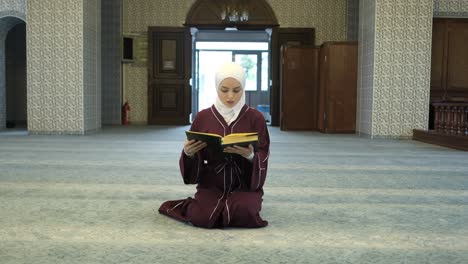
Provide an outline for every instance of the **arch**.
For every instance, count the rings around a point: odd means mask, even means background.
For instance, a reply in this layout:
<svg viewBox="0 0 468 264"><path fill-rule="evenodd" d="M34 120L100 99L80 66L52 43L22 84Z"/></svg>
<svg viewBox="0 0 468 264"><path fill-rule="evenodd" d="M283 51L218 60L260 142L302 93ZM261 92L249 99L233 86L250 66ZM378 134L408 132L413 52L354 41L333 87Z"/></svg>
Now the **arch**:
<svg viewBox="0 0 468 264"><path fill-rule="evenodd" d="M4 17L12 17L17 18L23 21L24 22L26 22L26 16L25 14L15 10L1 10L0 13L0 19Z"/></svg>
<svg viewBox="0 0 468 264"><path fill-rule="evenodd" d="M278 22L276 16L273 10L266 0L257 0L253 1L243 0L197 0L191 7L186 17L185 26L201 28L221 28L230 27L247 28L249 29L256 28L278 27ZM247 11L248 13L248 19L242 19L235 21L229 21L226 17L226 7L232 5Z"/></svg>
<svg viewBox="0 0 468 264"><path fill-rule="evenodd" d="M4 40L10 29L20 23L25 23L25 20L19 17L15 16L1 16L3 12L0 12L0 40Z"/></svg>
<svg viewBox="0 0 468 264"><path fill-rule="evenodd" d="M6 128L6 76L5 53L5 41L8 33L12 28L18 24L22 23L26 23L25 15L19 12L10 10L0 11L0 130Z"/></svg>

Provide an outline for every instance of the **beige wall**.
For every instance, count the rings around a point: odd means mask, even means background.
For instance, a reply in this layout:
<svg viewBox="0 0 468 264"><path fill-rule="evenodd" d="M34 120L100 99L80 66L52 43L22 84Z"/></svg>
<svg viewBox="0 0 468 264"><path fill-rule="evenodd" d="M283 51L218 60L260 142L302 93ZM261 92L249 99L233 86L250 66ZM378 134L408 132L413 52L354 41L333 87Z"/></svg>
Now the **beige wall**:
<svg viewBox="0 0 468 264"><path fill-rule="evenodd" d="M74 0L55 1L51 0L28 0L27 35L28 113L28 130L33 133L50 133L59 132L80 134L84 130L83 119L83 2ZM62 38L55 38L58 34Z"/></svg>
<svg viewBox="0 0 468 264"><path fill-rule="evenodd" d="M434 5L434 15L437 16L464 17L468 17L468 1L466 0L433 0L434 2L433 7Z"/></svg>
<svg viewBox="0 0 468 264"><path fill-rule="evenodd" d="M346 0L291 0L287 1L275 0L267 0L270 4L274 11L281 27L313 27L316 31L316 44L318 45L327 40L346 40ZM161 0L124 0L123 5L124 14L123 17L123 33L140 33L145 37L148 26L183 26L187 14L194 0L179 0L175 1ZM124 100L128 100L131 106L130 118L133 123L147 123L147 68L142 64L137 63L135 64L124 64L123 74L124 76Z"/></svg>

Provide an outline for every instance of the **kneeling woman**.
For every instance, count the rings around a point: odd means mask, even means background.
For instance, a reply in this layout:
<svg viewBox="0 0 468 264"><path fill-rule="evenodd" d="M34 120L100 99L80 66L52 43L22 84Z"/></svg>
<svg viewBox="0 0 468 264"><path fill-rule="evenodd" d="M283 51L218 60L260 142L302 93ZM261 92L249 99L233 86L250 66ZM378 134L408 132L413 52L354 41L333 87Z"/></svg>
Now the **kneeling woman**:
<svg viewBox="0 0 468 264"><path fill-rule="evenodd" d="M192 124L190 131L211 133L223 136L235 133L258 132L259 138L256 152L252 146L246 147L237 146L226 148L224 152L236 154L223 157L210 152L205 143L198 141L185 141L179 164L182 176L185 184L197 184L197 191L193 198L164 202L159 209L159 212L175 219L191 223L195 226L208 228L237 227L264 227L269 223L260 217L263 192L263 186L266 177L269 154L269 135L265 120L261 113L245 104L245 72L242 67L234 63L222 64L216 74L216 85L218 97L213 106L199 112Z"/></svg>

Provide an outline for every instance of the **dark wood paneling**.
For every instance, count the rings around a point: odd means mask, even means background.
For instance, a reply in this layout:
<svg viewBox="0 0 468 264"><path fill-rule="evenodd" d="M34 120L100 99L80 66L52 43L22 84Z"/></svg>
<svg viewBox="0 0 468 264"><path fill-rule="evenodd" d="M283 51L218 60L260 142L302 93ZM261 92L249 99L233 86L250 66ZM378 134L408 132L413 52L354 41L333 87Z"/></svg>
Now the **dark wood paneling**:
<svg viewBox="0 0 468 264"><path fill-rule="evenodd" d="M431 102L446 101L468 101L468 19L442 18L436 18L433 22L432 53L431 70L431 93L430 91Z"/></svg>
<svg viewBox="0 0 468 264"><path fill-rule="evenodd" d="M157 118L161 118L165 116L175 116L182 115L184 111L183 104L183 96L184 84L176 85L178 84L162 84L156 85L151 86L155 92L153 93L154 97L152 101L157 102L153 108L153 117Z"/></svg>
<svg viewBox="0 0 468 264"><path fill-rule="evenodd" d="M468 100L468 21L464 22L455 22L448 23L448 32L447 36L448 40L447 57L447 90L452 100Z"/></svg>
<svg viewBox="0 0 468 264"><path fill-rule="evenodd" d="M281 93L280 108L281 130L316 130L317 116L318 60L319 48L311 46L310 47L302 46L282 46L281 69Z"/></svg>
<svg viewBox="0 0 468 264"><path fill-rule="evenodd" d="M432 103L436 102L451 101L468 101L468 23L468 19L442 18L434 18L433 23L432 48L431 67L431 76L430 99L431 104L429 110L429 129L434 129L434 108Z"/></svg>
<svg viewBox="0 0 468 264"><path fill-rule="evenodd" d="M153 40L152 45L153 54L152 61L155 62L154 65L152 74L153 78L158 79L184 79L186 72L185 73L184 56L184 40L185 36L179 32L153 32L152 37ZM170 68L171 65L163 65L168 62L164 60L164 47L167 47L168 42L172 44L175 51L175 58L172 58L175 62L174 68Z"/></svg>
<svg viewBox="0 0 468 264"><path fill-rule="evenodd" d="M433 27L432 44L432 51L431 74L431 96L442 98L444 92L444 86L446 75L442 73L446 72L446 64L443 63L445 55L443 54L446 52L444 48L446 39L445 34L445 23L434 23Z"/></svg>

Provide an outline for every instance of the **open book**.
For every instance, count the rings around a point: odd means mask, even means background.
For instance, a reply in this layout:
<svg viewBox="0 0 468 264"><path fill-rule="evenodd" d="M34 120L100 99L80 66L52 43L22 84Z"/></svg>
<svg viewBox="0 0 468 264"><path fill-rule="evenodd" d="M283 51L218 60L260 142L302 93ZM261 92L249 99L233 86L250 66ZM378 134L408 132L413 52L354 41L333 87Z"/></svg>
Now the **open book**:
<svg viewBox="0 0 468 264"><path fill-rule="evenodd" d="M216 151L221 151L226 147L235 145L245 147L247 147L250 143L256 150L258 141L258 133L254 132L250 133L235 133L228 135L224 137L216 134L199 132L190 131L186 131L186 135L188 140L196 140L205 142L208 146L207 147L212 149Z"/></svg>

